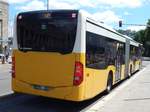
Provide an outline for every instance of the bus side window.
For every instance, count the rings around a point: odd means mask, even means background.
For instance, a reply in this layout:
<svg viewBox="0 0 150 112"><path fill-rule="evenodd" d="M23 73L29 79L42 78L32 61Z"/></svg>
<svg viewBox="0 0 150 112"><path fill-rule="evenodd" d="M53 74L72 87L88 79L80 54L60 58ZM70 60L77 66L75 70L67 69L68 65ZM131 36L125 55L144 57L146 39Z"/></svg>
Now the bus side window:
<svg viewBox="0 0 150 112"><path fill-rule="evenodd" d="M125 44L121 43L120 42L119 48L120 52L119 50L120 54L120 62L121 64L125 64Z"/></svg>
<svg viewBox="0 0 150 112"><path fill-rule="evenodd" d="M105 38L99 35L88 32L87 31L86 44L86 66L90 68L98 69L102 69L107 67L106 54L106 42Z"/></svg>
<svg viewBox="0 0 150 112"><path fill-rule="evenodd" d="M107 55L106 54L107 58L107 61L108 65L115 65L116 51L116 41L115 41L111 39L107 39L107 45L106 49Z"/></svg>

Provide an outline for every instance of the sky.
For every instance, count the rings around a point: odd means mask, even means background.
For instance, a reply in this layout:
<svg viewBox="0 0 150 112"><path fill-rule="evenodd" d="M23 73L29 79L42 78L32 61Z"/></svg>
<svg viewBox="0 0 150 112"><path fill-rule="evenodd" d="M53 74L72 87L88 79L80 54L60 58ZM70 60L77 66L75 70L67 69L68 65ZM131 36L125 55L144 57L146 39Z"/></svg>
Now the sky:
<svg viewBox="0 0 150 112"><path fill-rule="evenodd" d="M123 25L122 29L118 27L119 20L123 20L123 24L143 24L145 25L150 17L150 12L149 14L150 8L150 0L49 0L49 9L79 9L85 12L85 13L93 18L98 21L101 21L115 29L121 29L125 30L129 29L137 31L145 28L145 26L133 26ZM9 12L10 16L9 17L9 21L10 29L12 28L14 19L16 15L20 12L30 11L35 10L46 10L47 2L47 0L10 0L6 1L9 3ZM2 0L5 1L7 0Z"/></svg>

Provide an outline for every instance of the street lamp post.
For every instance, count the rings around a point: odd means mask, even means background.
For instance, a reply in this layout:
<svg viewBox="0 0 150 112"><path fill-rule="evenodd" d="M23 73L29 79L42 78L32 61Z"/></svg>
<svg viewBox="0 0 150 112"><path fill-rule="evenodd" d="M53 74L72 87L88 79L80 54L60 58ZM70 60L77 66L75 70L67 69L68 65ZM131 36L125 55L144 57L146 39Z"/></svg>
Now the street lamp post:
<svg viewBox="0 0 150 112"><path fill-rule="evenodd" d="M49 10L49 0L47 0L47 10Z"/></svg>

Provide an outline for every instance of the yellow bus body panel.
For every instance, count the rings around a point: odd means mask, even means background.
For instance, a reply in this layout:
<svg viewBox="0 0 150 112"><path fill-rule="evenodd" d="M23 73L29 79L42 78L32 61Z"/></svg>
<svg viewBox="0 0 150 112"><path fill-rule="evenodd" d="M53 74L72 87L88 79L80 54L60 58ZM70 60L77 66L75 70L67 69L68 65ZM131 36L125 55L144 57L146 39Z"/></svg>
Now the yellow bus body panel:
<svg viewBox="0 0 150 112"><path fill-rule="evenodd" d="M134 69L135 71L140 70L141 62L141 60L137 60L136 62L135 60L135 65Z"/></svg>
<svg viewBox="0 0 150 112"><path fill-rule="evenodd" d="M88 68L86 68L85 63L85 53L73 53L65 55L60 54L58 53L30 52L24 53L17 50L13 50L13 55L15 58L16 64L15 62L16 70L16 77L12 79L12 89L16 92L26 93L28 94L39 95L47 97L60 99L74 101L81 101L86 100L92 98L105 90L107 85L107 80L109 72L112 71L113 73L113 86L116 82L115 81L115 71L116 69L114 65L111 65L106 68L107 69L99 70ZM73 85L73 81L75 65L75 61L77 61L81 62L84 66L84 70L83 81L79 86L75 86ZM50 90L46 91L35 89L33 87L33 85L37 85L48 86ZM121 80L125 79L126 77L124 76L125 72L125 65L122 65L121 70ZM135 65L138 66L135 68L139 69L139 67L140 61L136 61ZM130 64L134 64L131 61Z"/></svg>
<svg viewBox="0 0 150 112"><path fill-rule="evenodd" d="M15 58L15 69L16 73L15 78L12 79L12 87L13 91L18 92L36 95L39 95L54 98L76 101L80 101L84 100L84 80L80 86L74 86L73 83L75 65L75 61L79 61L83 63L84 65L84 56L82 56L82 54L78 53L74 53L63 55L58 53L54 53L34 52L21 52L17 50L13 50L13 55ZM40 90L33 88L34 85L45 86L50 88L46 91Z"/></svg>
<svg viewBox="0 0 150 112"><path fill-rule="evenodd" d="M121 80L125 79L126 78L125 75L125 66L124 63L121 67Z"/></svg>
<svg viewBox="0 0 150 112"><path fill-rule="evenodd" d="M16 74L16 79L22 81L26 83L37 84L53 87L66 86L72 86L73 82L74 69L75 61L75 54L62 55L58 53L54 53L28 52L26 53L18 51L14 51Z"/></svg>

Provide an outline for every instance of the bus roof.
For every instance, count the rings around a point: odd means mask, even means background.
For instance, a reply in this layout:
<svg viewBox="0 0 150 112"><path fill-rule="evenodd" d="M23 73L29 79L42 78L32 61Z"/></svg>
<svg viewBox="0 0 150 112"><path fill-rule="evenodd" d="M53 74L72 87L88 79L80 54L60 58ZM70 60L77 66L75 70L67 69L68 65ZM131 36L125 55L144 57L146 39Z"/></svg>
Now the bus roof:
<svg viewBox="0 0 150 112"><path fill-rule="evenodd" d="M130 44L135 46L139 46L140 44L141 43L134 41L136 40L132 40L134 39L126 35L124 35L118 32L111 27L106 25L107 24L102 23L98 21L97 21L91 17L87 16L84 12L80 12L84 14L82 15L85 15L87 20L93 22L93 23L98 25L102 28L108 31L117 35L126 39L129 39L130 40Z"/></svg>
<svg viewBox="0 0 150 112"><path fill-rule="evenodd" d="M33 14L37 13L41 13L54 12L78 12L80 10L67 10L61 9L63 10L57 9L53 10L43 10L29 11L21 12L17 15L22 14L27 14L25 13L32 14L33 12Z"/></svg>

